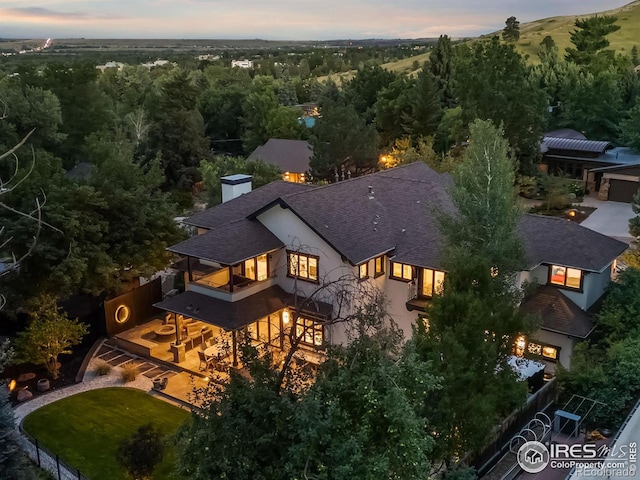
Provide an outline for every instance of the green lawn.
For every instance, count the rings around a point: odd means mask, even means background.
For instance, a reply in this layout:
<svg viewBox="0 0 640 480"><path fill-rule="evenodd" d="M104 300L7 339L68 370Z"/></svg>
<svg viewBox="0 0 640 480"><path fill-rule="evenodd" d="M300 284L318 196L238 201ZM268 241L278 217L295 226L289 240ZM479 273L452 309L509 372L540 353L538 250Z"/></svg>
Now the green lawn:
<svg viewBox="0 0 640 480"><path fill-rule="evenodd" d="M127 388L105 388L86 392L71 396L38 409L25 418L23 428L33 437L38 439L40 443L93 480L116 480L125 477L115 460L115 453L119 441L132 435L139 426L151 422L166 435L173 434L181 423L187 419L189 412L156 399L141 391ZM157 468L153 479L168 479L177 478L171 474L176 454L168 447L163 461Z"/></svg>

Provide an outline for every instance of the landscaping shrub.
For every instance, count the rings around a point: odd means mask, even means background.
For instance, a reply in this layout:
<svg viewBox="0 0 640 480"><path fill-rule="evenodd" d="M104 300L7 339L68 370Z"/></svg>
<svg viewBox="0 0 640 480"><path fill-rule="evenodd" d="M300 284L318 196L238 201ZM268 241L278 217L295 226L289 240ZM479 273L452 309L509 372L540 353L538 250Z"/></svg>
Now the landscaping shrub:
<svg viewBox="0 0 640 480"><path fill-rule="evenodd" d="M116 454L116 460L132 479L150 478L157 464L162 461L164 452L164 445L162 433L151 424L147 424L139 427L136 433L120 442Z"/></svg>
<svg viewBox="0 0 640 480"><path fill-rule="evenodd" d="M96 373L100 376L104 376L108 375L111 371L112 370L112 366L107 363L103 361L99 363L98 363L96 367Z"/></svg>
<svg viewBox="0 0 640 480"><path fill-rule="evenodd" d="M139 373L137 364L133 362L129 362L124 367L123 365L121 374L123 379L125 383L134 381Z"/></svg>

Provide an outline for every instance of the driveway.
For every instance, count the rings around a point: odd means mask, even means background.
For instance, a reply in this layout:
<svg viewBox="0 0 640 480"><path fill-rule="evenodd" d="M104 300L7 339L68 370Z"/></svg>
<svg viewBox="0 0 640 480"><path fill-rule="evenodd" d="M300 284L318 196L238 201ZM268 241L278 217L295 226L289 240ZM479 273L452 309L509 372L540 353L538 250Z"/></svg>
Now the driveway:
<svg viewBox="0 0 640 480"><path fill-rule="evenodd" d="M581 225L592 230L628 243L632 240L631 234L629 232L629 220L636 215L632 211L631 204L611 201L602 202L589 199L596 204L592 205L597 208Z"/></svg>

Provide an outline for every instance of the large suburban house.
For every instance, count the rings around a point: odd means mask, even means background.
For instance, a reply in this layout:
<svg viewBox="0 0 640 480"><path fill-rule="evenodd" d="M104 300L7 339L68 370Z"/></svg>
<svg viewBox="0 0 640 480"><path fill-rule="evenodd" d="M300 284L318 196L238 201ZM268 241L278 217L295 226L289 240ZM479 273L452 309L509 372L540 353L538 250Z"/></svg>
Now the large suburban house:
<svg viewBox="0 0 640 480"><path fill-rule="evenodd" d="M247 160L252 161L261 160L268 164L277 166L282 171L282 179L290 182L305 183L308 178L308 173L310 169L310 162L313 155L313 149L309 142L302 140L295 140L271 138L263 145L257 147L250 155Z"/></svg>
<svg viewBox="0 0 640 480"><path fill-rule="evenodd" d="M168 249L183 258L181 265L185 278L186 292L161 300L156 306L172 314L199 320L225 332L232 332L234 346L239 334L247 333L255 339L279 348L283 348L283 332L292 327L302 336L302 345L311 353L321 351L325 344L345 341L344 327L330 322L335 312L337 299L313 295L320 285L350 276L360 285L376 286L389 300L389 312L408 337L416 320L432 297L439 292L445 277L440 257L441 237L434 215L434 208L453 209L448 191L451 181L450 175L437 173L422 163L416 163L324 186L277 181L252 191L249 175L235 175L222 178L223 203L188 218L185 222L197 228L199 234ZM589 311L603 294L610 281L616 258L628 247L623 243L561 218L525 214L519 227L526 249L527 269L519 273L518 282L537 284L535 291L523 303L522 308L541 317L541 328L532 337L518 339L517 352L544 362L552 372L558 362L568 367L574 345L589 336L594 328ZM301 305L298 315L292 317L292 310Z"/></svg>
<svg viewBox="0 0 640 480"><path fill-rule="evenodd" d="M581 133L571 129L564 129L546 133L541 144L542 163L550 174L567 176L582 181L586 191L597 195L598 199L630 203L640 187L640 154L627 147L614 147L609 141L589 140Z"/></svg>

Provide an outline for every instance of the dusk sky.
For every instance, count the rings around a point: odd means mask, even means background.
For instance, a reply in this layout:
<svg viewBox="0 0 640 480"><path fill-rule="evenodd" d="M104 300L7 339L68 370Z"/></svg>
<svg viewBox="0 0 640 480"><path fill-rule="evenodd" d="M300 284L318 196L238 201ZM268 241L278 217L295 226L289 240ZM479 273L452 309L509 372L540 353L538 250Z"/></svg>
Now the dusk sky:
<svg viewBox="0 0 640 480"><path fill-rule="evenodd" d="M252 38L297 40L312 39L406 38L435 37L445 33L451 36L474 36L503 28L505 19L513 14L522 22L558 15L594 13L628 4L630 0L349 0L68 0L0 0L0 38L65 38L74 37L97 38L194 38L229 39Z"/></svg>

